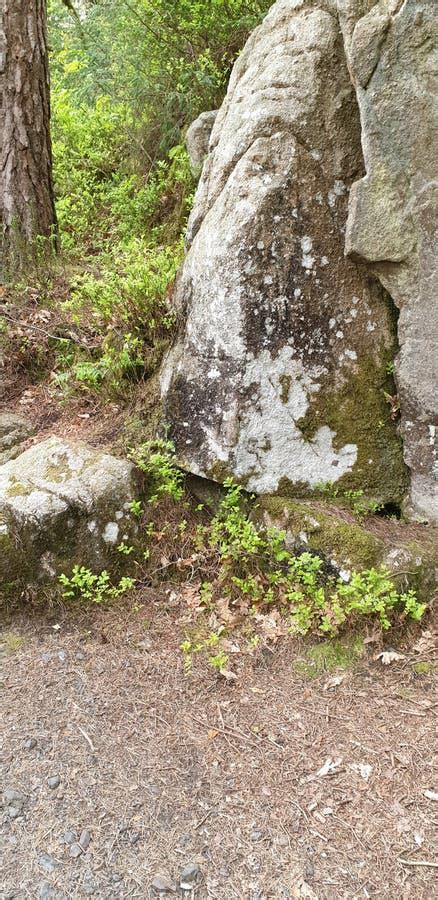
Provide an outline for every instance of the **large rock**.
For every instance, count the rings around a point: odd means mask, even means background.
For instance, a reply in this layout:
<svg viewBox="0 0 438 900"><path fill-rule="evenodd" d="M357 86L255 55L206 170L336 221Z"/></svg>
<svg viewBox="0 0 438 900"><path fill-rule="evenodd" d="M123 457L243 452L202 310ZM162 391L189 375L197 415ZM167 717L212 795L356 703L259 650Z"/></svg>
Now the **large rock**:
<svg viewBox="0 0 438 900"><path fill-rule="evenodd" d="M189 157L190 166L194 175L199 176L204 162L208 154L209 143L213 127L218 114L218 110L212 110L200 114L188 128L186 136L186 145Z"/></svg>
<svg viewBox="0 0 438 900"><path fill-rule="evenodd" d="M20 452L20 445L34 432L34 427L27 419L20 415L12 412L4 412L0 414L0 465L1 465L16 457Z"/></svg>
<svg viewBox="0 0 438 900"><path fill-rule="evenodd" d="M344 256L349 188L363 173L357 102L347 68L340 30L328 3L279 0L249 40L234 69L225 101L217 117L189 226L189 250L175 293L185 325L165 364L162 376L165 415L182 464L193 473L219 480L231 474L254 492L306 493L321 482L336 482L345 488L361 488L384 502L399 501L406 486L399 437L383 392L394 393L387 372L395 351L395 317L390 300L362 267Z"/></svg>
<svg viewBox="0 0 438 900"><path fill-rule="evenodd" d="M436 0L382 0L364 15L363 0L339 0L350 69L356 88L362 123L362 140L366 171L365 177L354 184L351 192L346 244L349 253L368 262L399 308L398 336L400 348L396 369L406 461L411 471L411 509L414 515L438 522L438 241L437 237L438 189L438 12Z"/></svg>
<svg viewBox="0 0 438 900"><path fill-rule="evenodd" d="M0 593L15 594L24 585L55 577L62 571L70 572L75 563L100 571L107 566L114 568L121 560L116 548L122 541L130 541L136 529L128 506L137 495L136 475L132 464L88 447L52 437L30 448L14 460L0 467Z"/></svg>

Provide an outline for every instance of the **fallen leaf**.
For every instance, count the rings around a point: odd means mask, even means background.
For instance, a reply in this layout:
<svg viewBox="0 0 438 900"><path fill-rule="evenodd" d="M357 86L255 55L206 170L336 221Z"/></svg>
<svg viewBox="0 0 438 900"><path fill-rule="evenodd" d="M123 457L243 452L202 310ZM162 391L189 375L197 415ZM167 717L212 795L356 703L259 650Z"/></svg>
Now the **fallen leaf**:
<svg viewBox="0 0 438 900"><path fill-rule="evenodd" d="M230 625L236 623L237 619L236 615L230 610L229 605L229 598L222 597L217 600L216 607L219 619L222 623Z"/></svg>
<svg viewBox="0 0 438 900"><path fill-rule="evenodd" d="M213 740L219 733L219 731L215 729L210 729L207 734L209 740Z"/></svg>
<svg viewBox="0 0 438 900"><path fill-rule="evenodd" d="M227 669L223 668L225 669L220 669L220 675L224 677L227 681L234 681L237 679L237 675L233 672L231 670Z"/></svg>
<svg viewBox="0 0 438 900"><path fill-rule="evenodd" d="M346 674L341 675L333 676L328 679L324 686L324 691L330 690L340 685L344 681Z"/></svg>
<svg viewBox="0 0 438 900"><path fill-rule="evenodd" d="M433 632L429 630L424 630L422 634L418 641L413 645L413 651L417 653L425 653L438 648L438 634Z"/></svg>
<svg viewBox="0 0 438 900"><path fill-rule="evenodd" d="M383 666L384 665L388 665L395 661L405 659L404 655L392 650L388 650L380 653L375 657L376 660L380 659Z"/></svg>

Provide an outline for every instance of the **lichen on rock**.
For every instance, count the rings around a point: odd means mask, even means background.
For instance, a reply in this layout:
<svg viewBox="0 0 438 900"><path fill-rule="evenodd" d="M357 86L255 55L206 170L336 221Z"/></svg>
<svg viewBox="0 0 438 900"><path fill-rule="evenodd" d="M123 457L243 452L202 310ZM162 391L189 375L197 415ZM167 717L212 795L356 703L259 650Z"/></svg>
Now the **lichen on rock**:
<svg viewBox="0 0 438 900"><path fill-rule="evenodd" d="M182 320L181 331L163 366L162 377L164 415L181 464L194 474L215 478L224 471L256 493L278 492L286 481L296 493L312 491L319 482L340 482L365 488L380 502L399 501L407 486L397 426L384 406L382 370L396 352L394 314L383 291L361 265L345 257L344 247L350 185L363 175L360 119L333 3L279 0L250 38L234 68L227 95L214 126L188 230L188 253L175 289ZM378 439L383 426L385 441Z"/></svg>
<svg viewBox="0 0 438 900"><path fill-rule="evenodd" d="M64 570L70 570L76 564L87 566L99 571L104 568L117 569L120 565L120 556L115 548L119 542L132 539L138 526L130 513L129 504L137 495L137 478L132 464L83 445L53 437L33 446L14 460L0 467L0 594L20 593L22 587L53 579Z"/></svg>

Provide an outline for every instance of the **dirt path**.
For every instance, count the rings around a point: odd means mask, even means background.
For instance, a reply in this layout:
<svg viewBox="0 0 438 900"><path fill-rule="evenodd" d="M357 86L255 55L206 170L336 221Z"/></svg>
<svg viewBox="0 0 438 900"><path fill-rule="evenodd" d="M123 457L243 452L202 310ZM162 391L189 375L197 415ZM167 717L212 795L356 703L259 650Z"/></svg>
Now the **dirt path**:
<svg viewBox="0 0 438 900"><path fill-rule="evenodd" d="M5 862L1 898L146 898L160 896L151 884L179 888L180 872L189 864L200 869L195 888L182 896L223 900L286 900L290 898L433 898L436 868L419 864L438 860L432 837L438 809L433 799L433 714L436 707L432 675L416 675L408 659L386 668L370 659L340 679L326 673L313 679L296 674L292 665L298 646L290 642L246 660L236 682L227 683L202 664L190 677L184 676L177 647L181 636L180 612L165 602L148 602L140 610L96 611L83 616L59 611L42 620L18 618L8 622L3 654L3 718L2 725L4 800L2 823ZM83 850L71 842L82 835Z"/></svg>

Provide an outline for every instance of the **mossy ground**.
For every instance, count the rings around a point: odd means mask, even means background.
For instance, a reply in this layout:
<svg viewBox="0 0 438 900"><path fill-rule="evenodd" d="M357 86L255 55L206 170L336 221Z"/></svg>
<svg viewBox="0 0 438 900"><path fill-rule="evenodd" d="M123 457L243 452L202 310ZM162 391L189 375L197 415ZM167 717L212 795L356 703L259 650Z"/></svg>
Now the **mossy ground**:
<svg viewBox="0 0 438 900"><path fill-rule="evenodd" d="M364 654L364 642L362 637L357 636L333 639L315 645L306 650L303 656L294 661L293 666L294 672L306 678L316 678L326 673L332 673L339 669L346 670L353 668Z"/></svg>

